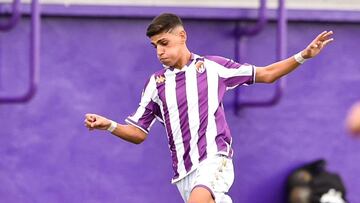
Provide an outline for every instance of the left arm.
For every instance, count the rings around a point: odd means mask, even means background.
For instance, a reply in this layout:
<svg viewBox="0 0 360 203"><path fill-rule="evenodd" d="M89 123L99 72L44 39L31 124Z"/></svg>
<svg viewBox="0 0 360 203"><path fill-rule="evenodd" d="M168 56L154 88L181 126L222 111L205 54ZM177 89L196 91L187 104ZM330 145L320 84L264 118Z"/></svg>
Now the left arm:
<svg viewBox="0 0 360 203"><path fill-rule="evenodd" d="M325 31L320 34L303 50L298 54L281 61L274 63L264 67L257 67L256 71L255 82L260 83L271 83L296 69L301 63L307 59L312 58L319 54L324 47L334 39L330 36L334 33L331 31Z"/></svg>

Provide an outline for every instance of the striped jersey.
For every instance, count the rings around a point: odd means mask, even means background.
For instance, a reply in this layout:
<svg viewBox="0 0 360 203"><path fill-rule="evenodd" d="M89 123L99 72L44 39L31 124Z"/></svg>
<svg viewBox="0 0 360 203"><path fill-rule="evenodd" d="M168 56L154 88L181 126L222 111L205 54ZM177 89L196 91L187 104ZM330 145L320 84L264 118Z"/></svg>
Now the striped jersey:
<svg viewBox="0 0 360 203"><path fill-rule="evenodd" d="M181 70L171 67L167 67L153 74L149 79L144 88L139 106L135 113L125 119L126 122L137 127L146 133L148 133L155 120L160 121L164 126L166 130L174 174L172 184L183 178L197 168L200 162L204 160L208 157L217 154L222 154L232 158L233 151L231 147L232 139L228 125L225 118L224 109L222 103L224 93L228 90L244 84L253 84L255 81L255 67L251 65L237 63L229 59L217 56L207 56L203 57L192 53L191 60Z"/></svg>

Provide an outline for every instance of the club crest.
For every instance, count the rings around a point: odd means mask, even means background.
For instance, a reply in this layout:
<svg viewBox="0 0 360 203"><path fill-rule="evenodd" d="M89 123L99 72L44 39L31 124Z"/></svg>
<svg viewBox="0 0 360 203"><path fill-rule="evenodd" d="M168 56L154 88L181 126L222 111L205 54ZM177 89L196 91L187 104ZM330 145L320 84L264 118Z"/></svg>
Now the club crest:
<svg viewBox="0 0 360 203"><path fill-rule="evenodd" d="M198 73L203 73L205 70L204 62L200 60L196 62L195 66Z"/></svg>

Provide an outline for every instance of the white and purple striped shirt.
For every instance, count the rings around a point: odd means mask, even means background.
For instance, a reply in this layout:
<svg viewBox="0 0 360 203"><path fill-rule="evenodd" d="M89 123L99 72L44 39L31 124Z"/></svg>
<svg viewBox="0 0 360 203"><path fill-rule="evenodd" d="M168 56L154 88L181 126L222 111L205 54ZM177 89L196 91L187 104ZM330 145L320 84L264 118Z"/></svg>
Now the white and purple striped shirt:
<svg viewBox="0 0 360 203"><path fill-rule="evenodd" d="M229 128L226 121L222 102L224 94L227 90L243 84L253 84L255 81L255 67L251 65L242 65L226 58L215 56L211 56L201 57L193 53L190 62L180 70L172 67L168 67L153 74L148 81L143 91L141 101L136 112L127 118L126 122L139 128L147 134L157 118L165 127L168 139L174 173L172 181L174 183L183 178L197 168L198 164L209 156L217 154L223 154L227 156L232 157L233 152L231 147L232 139Z"/></svg>

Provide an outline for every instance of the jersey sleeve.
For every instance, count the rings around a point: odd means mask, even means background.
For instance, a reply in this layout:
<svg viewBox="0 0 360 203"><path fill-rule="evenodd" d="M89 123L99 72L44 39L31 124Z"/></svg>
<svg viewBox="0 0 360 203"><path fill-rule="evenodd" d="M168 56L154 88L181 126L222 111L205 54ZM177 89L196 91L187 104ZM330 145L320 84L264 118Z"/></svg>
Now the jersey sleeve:
<svg viewBox="0 0 360 203"><path fill-rule="evenodd" d="M142 93L141 100L137 109L132 115L128 116L125 120L126 123L134 126L139 128L140 129L144 132L148 134L148 133L156 119L163 123L159 105L155 102L155 100L157 93L156 83L154 78L152 75L151 77L146 84L144 88Z"/></svg>
<svg viewBox="0 0 360 203"><path fill-rule="evenodd" d="M255 83L256 68L254 65L246 64L241 64L234 61L233 60L218 56L207 56L206 58L220 65L219 69L218 67L218 72L220 79L222 79L227 89L231 89L236 87L240 85L250 85Z"/></svg>

